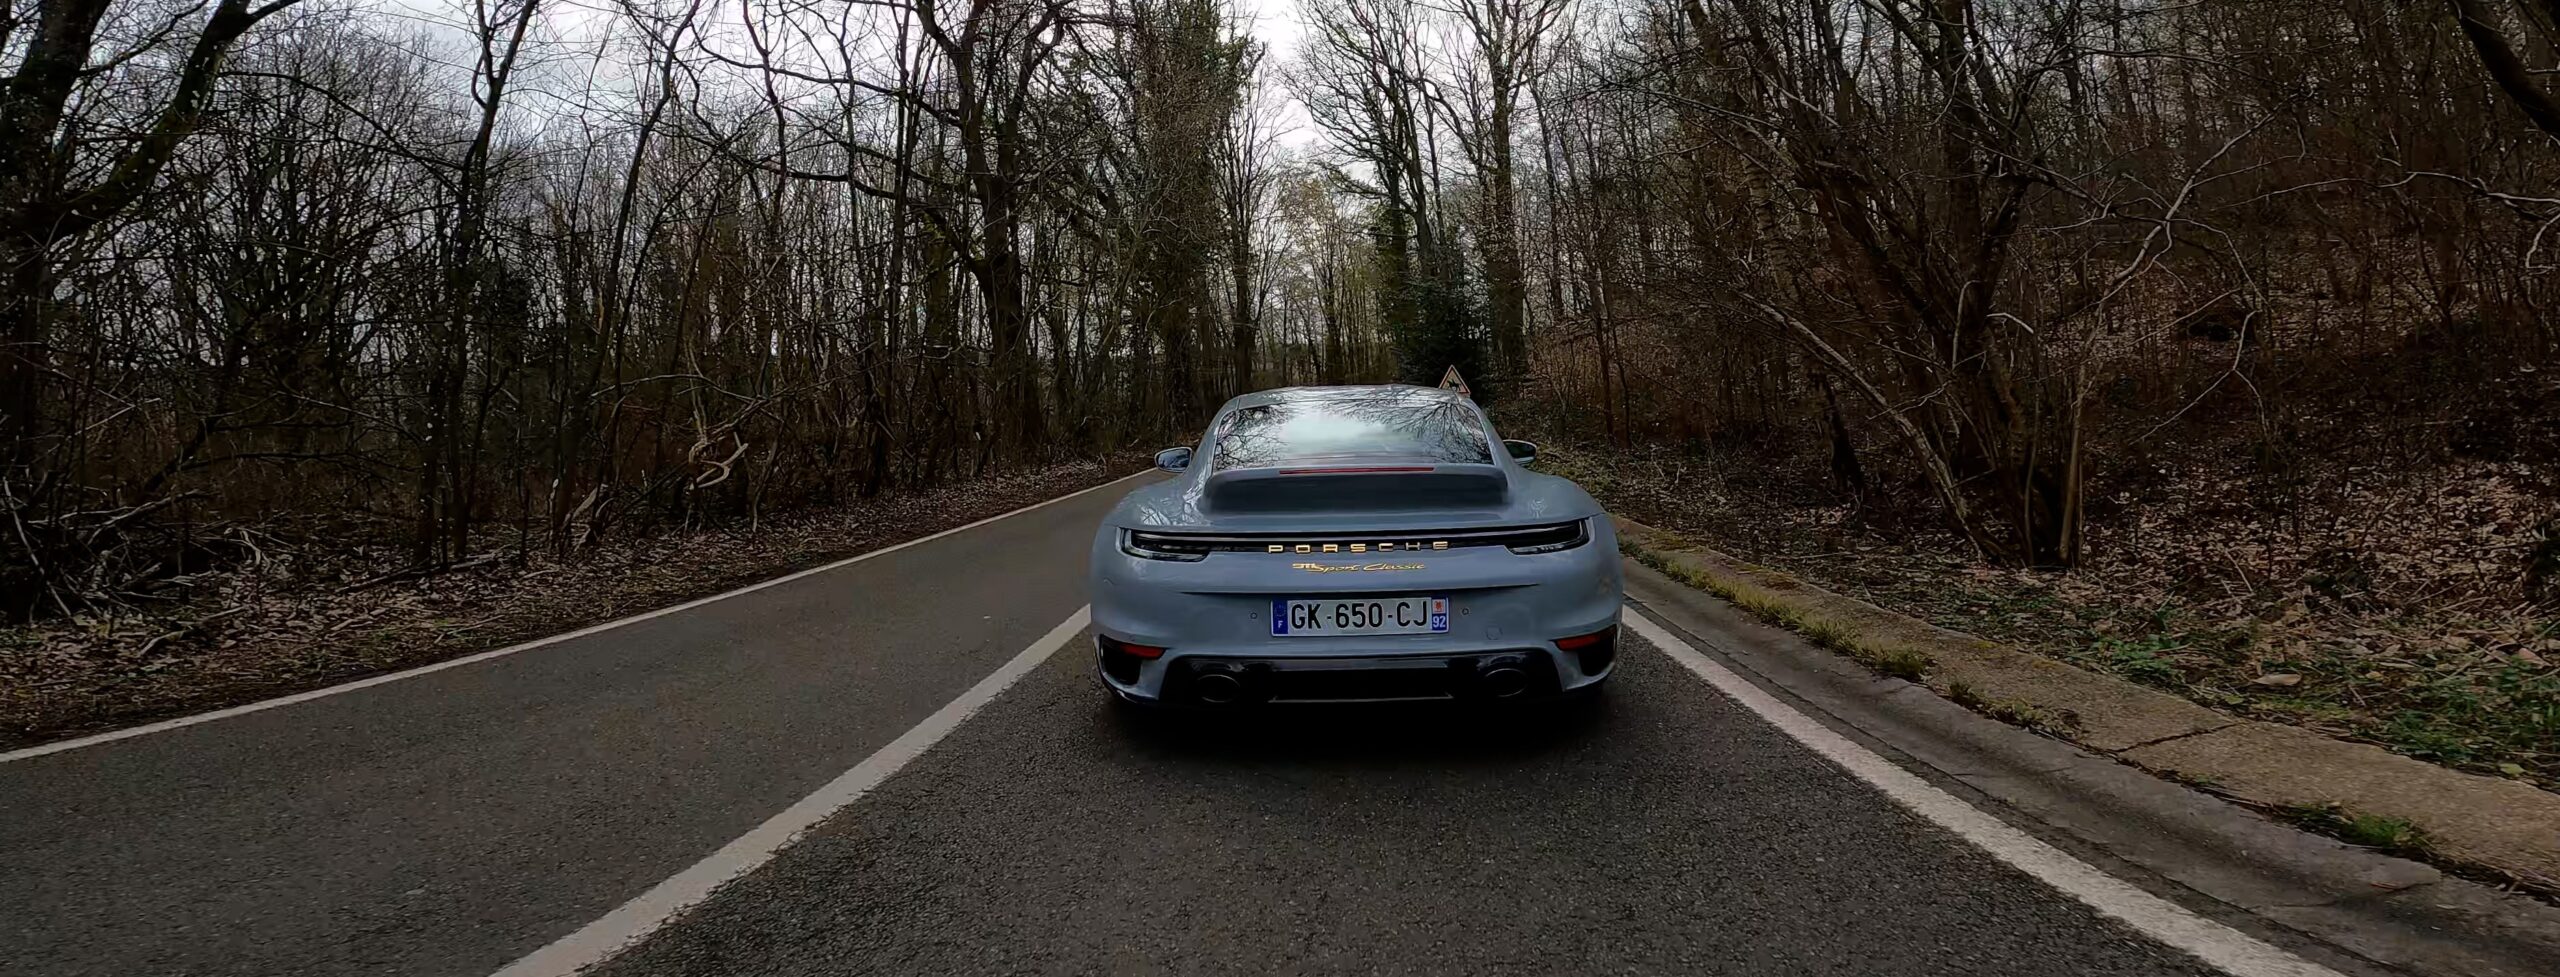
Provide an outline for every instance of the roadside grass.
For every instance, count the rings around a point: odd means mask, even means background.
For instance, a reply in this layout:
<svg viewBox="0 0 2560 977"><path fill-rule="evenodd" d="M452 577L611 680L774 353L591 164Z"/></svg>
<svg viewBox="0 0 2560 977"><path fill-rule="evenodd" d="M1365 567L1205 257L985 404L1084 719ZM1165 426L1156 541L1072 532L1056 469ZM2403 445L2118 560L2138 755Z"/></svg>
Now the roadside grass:
<svg viewBox="0 0 2560 977"><path fill-rule="evenodd" d="M1966 683L1957 681L1949 683L1946 693L1948 700L1975 712L2010 724L2059 736L2068 732L2068 723L2048 710L2032 704L2013 699L1994 699L1986 697Z"/></svg>
<svg viewBox="0 0 2560 977"><path fill-rule="evenodd" d="M2185 670L2171 655L2184 648L2183 644L2168 636L2153 636L2148 638L2133 640L2101 639L2093 643L2092 652L2107 670L2144 685L2173 690L2183 690L2188 684Z"/></svg>
<svg viewBox="0 0 2560 977"><path fill-rule="evenodd" d="M2281 819L2300 827L2333 837L2348 843L2406 857L2431 858L2436 856L2423 832L2418 826L2404 819L2354 812L2333 801L2326 804L2301 805L2281 809L2276 812Z"/></svg>
<svg viewBox="0 0 2560 977"><path fill-rule="evenodd" d="M1816 645L1847 656L1879 674L1912 682L1922 682L1937 662L1925 653L1874 641L1854 625L1812 613L1765 589L1747 582L1719 576L1676 562L1657 552L1622 541L1622 550L1634 556L1638 561L1687 586L1713 594L1767 622L1794 631Z"/></svg>
<svg viewBox="0 0 2560 977"><path fill-rule="evenodd" d="M2516 635L2512 622L2431 615L2365 622L2344 637L2300 626L2299 611L2274 610L2275 622L2252 619L2239 625L2171 603L2150 607L2083 606L2074 609L2094 621L2060 639L2031 642L2032 649L2252 718L2285 723L2380 745L2399 753L2463 769L2550 784L2560 780L2560 669L2541 653L2559 622L2542 622Z"/></svg>
<svg viewBox="0 0 2560 977"><path fill-rule="evenodd" d="M2219 793L2224 783L2218 776L2202 773L2192 773L2176 770L2161 770L2159 774L2171 780L2201 789Z"/></svg>
<svg viewBox="0 0 2560 977"><path fill-rule="evenodd" d="M2336 802L2273 807L2251 805L2284 823L2352 845L2427 863L2455 876L2521 894L2560 906L2560 891L2541 879L2521 876L2496 866L2453 857L2438 848L2423 827L2405 819L2356 811Z"/></svg>

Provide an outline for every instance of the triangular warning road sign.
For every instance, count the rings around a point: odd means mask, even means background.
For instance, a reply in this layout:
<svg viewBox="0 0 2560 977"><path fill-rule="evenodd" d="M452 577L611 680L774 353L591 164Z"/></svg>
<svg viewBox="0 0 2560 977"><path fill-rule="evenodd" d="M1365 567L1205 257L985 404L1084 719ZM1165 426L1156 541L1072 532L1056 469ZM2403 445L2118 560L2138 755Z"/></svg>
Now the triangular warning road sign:
<svg viewBox="0 0 2560 977"><path fill-rule="evenodd" d="M1472 398L1471 390L1459 372L1453 364L1447 368L1439 384L1440 389L1454 390L1464 396Z"/></svg>

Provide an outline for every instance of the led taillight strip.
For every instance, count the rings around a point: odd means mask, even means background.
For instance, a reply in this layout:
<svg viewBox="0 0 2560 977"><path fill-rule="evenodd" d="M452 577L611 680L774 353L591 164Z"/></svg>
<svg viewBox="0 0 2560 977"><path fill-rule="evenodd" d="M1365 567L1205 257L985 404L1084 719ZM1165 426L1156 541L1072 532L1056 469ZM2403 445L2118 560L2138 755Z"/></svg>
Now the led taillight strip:
<svg viewBox="0 0 2560 977"><path fill-rule="evenodd" d="M1346 467L1294 468L1277 470L1279 475L1357 474L1396 473L1429 473L1436 470L1430 466L1350 466Z"/></svg>

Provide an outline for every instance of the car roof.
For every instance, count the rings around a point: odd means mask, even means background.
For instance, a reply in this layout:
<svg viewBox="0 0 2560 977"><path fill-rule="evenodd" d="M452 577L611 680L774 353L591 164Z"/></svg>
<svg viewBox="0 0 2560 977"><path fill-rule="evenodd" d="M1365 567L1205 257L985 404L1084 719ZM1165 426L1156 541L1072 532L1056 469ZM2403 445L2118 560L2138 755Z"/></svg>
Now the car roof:
<svg viewBox="0 0 2560 977"><path fill-rule="evenodd" d="M1242 408L1284 403L1348 399L1387 393L1418 400L1433 399L1462 401L1467 399L1457 391L1409 384L1378 384L1372 385L1297 386L1276 388L1240 395L1228 401L1221 409L1221 413Z"/></svg>

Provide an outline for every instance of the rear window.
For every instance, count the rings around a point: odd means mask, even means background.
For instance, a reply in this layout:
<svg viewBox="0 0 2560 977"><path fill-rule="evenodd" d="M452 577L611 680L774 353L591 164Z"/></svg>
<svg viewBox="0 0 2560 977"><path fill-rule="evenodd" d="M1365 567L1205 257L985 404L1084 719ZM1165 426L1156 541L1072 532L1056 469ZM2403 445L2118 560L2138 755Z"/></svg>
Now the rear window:
<svg viewBox="0 0 2560 977"><path fill-rule="evenodd" d="M1359 461L1398 461L1428 463L1492 463L1487 433L1470 405L1434 391L1383 389L1353 393L1330 393L1235 409L1220 419L1212 438L1216 470Z"/></svg>

